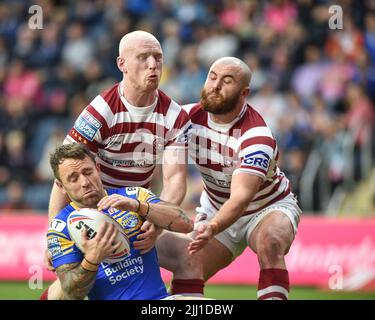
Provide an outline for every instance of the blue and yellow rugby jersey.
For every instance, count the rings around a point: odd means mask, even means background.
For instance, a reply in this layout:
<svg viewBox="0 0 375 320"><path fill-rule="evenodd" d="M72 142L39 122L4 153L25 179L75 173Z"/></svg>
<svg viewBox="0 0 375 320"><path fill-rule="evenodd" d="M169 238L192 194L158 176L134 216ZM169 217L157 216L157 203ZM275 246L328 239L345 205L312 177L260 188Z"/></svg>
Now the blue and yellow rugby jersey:
<svg viewBox="0 0 375 320"><path fill-rule="evenodd" d="M88 295L89 299L98 300L144 300L161 299L168 296L166 289L161 277L157 256L156 249L154 248L146 254L140 254L139 250L134 249L132 245L140 231L141 226L143 222L141 218L137 213L129 211L122 211L114 209L109 209L104 211L122 225L131 243L131 247L130 256L120 262L109 264L103 262L100 264L95 283ZM70 203L59 213L51 223L47 233L48 249L52 256L52 262L55 269L64 264L74 263L82 261L83 257L82 253L71 239L67 227L67 219L70 213L77 209L74 203ZM150 203L155 203L160 202L159 198L146 189L139 187L130 187L132 188L106 189L108 195L114 194L118 194L142 201L146 201Z"/></svg>

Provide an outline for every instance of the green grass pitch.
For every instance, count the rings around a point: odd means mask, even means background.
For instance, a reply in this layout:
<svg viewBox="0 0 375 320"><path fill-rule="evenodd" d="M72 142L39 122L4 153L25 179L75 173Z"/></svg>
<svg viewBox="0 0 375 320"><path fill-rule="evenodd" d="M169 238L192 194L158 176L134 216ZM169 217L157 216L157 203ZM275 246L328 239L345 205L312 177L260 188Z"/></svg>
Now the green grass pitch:
<svg viewBox="0 0 375 320"><path fill-rule="evenodd" d="M291 300L354 300L358 299L369 300L375 300L375 292L368 293L356 292L330 291L325 291L314 288L302 287L292 287L290 295ZM222 300L256 300L256 286L234 285L206 285L205 293L207 297ZM38 300L43 290L41 289L37 289L33 290L29 289L27 282L0 282L0 300Z"/></svg>

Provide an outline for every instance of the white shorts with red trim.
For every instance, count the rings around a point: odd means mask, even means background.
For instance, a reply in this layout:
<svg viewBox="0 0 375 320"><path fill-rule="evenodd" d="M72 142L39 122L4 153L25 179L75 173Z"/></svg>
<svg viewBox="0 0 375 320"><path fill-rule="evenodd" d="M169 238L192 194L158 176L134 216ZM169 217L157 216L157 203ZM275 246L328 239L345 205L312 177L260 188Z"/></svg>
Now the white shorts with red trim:
<svg viewBox="0 0 375 320"><path fill-rule="evenodd" d="M241 254L249 244L250 235L255 228L265 216L274 211L279 211L285 214L290 220L293 227L294 236L296 235L301 213L302 212L297 203L297 199L292 192L284 198L278 201L254 214L241 217L233 224L228 228L214 237L228 248L232 252L234 259ZM196 208L197 214L207 214L207 221L211 220L216 215L217 211L209 202L207 204L201 202L201 207Z"/></svg>

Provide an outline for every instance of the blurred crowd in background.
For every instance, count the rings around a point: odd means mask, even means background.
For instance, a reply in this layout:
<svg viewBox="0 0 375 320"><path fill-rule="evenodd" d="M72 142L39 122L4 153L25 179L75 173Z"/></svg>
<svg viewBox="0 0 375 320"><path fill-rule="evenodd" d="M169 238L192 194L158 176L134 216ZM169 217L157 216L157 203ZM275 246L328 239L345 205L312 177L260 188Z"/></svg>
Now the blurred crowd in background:
<svg viewBox="0 0 375 320"><path fill-rule="evenodd" d="M117 68L118 44L123 35L134 30L144 30L156 35L165 53L161 89L179 103L184 104L198 101L210 64L221 56L237 56L249 65L253 73L249 103L264 116L276 137L281 154L279 166L291 180L294 192L300 197L301 178L312 150L319 151L325 160L326 168L325 178L331 194L343 182L345 174L343 137L349 135L355 143L354 153L374 135L375 111L375 1L249 0L106 0L55 1L51 0L31 1L0 1L0 208L33 209L46 213L53 176L47 160L51 149L60 144L82 110L97 94L121 80L122 75ZM184 205L191 210L199 203L200 177L190 165L189 191ZM43 8L43 29L29 29L29 7L35 3ZM328 23L333 14L328 8L334 4L339 4L343 13L343 29L330 29ZM362 179L359 160L354 162L356 180ZM323 210L319 200L309 210ZM374 141L371 141L371 155L374 160Z"/></svg>

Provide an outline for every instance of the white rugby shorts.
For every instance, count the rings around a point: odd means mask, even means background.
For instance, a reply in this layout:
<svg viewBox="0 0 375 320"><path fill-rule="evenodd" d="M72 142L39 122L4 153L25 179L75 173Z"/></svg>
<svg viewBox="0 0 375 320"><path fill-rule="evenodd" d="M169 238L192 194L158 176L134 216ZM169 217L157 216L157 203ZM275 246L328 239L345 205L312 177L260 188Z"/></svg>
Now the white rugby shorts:
<svg viewBox="0 0 375 320"><path fill-rule="evenodd" d="M228 248L232 253L234 259L241 254L249 244L250 234L259 223L266 216L271 212L276 210L285 214L290 220L293 227L294 235L296 235L300 218L301 210L297 203L297 199L291 192L289 195L282 199L254 214L241 217L233 224L228 228L214 237ZM207 214L207 221L211 220L215 215L217 211L209 202L208 199L206 201L202 201L203 196L201 199L201 207L196 208L197 214Z"/></svg>

